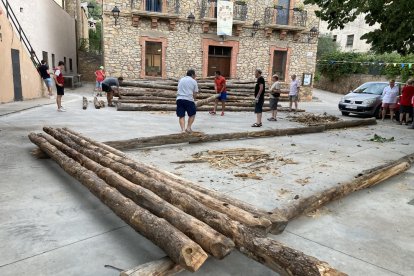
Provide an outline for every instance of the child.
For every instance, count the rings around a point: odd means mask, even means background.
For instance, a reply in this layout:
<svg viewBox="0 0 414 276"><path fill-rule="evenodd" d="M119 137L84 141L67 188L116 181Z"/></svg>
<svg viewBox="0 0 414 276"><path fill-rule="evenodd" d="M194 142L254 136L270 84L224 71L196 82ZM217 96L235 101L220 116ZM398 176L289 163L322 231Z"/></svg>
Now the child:
<svg viewBox="0 0 414 276"><path fill-rule="evenodd" d="M101 92L102 90L102 81L105 79L106 75L105 71L103 70L104 68L105 67L101 66L98 68L100 69L95 71L96 80L96 84L95 91L97 91L97 90Z"/></svg>
<svg viewBox="0 0 414 276"><path fill-rule="evenodd" d="M64 68L64 62L60 60L53 76L55 81L57 92L57 96L56 100L58 108L57 112L64 112L66 111L61 104L61 100L63 95L64 95L64 80L63 76L62 71Z"/></svg>

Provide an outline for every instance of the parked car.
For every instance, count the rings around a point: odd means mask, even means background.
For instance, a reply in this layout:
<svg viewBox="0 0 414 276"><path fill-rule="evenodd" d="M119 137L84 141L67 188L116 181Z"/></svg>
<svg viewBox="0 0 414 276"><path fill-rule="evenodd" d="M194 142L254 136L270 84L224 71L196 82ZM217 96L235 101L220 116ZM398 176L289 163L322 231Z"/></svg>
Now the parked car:
<svg viewBox="0 0 414 276"><path fill-rule="evenodd" d="M382 94L385 87L390 84L387 82L368 82L363 84L354 90L344 96L340 101L338 105L339 110L341 111L342 115L347 116L351 113L360 115L369 116L380 118L381 114L382 98ZM399 95L401 94L402 84L403 83L397 82L395 84L399 89Z"/></svg>

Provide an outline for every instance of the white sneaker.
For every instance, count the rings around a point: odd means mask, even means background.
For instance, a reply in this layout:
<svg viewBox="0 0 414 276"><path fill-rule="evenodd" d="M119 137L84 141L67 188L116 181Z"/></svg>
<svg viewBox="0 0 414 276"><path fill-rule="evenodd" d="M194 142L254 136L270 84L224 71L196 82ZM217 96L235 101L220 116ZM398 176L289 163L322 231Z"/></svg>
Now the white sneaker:
<svg viewBox="0 0 414 276"><path fill-rule="evenodd" d="M61 109L65 111L67 110L62 106L61 105Z"/></svg>
<svg viewBox="0 0 414 276"><path fill-rule="evenodd" d="M62 108L60 108L56 111L61 112L66 112L66 110Z"/></svg>

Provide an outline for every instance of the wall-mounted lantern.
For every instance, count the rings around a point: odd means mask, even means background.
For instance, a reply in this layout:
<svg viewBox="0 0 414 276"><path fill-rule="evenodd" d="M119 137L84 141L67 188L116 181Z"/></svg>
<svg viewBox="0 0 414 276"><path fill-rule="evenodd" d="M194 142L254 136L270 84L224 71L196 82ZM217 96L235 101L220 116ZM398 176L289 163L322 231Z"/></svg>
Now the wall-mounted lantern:
<svg viewBox="0 0 414 276"><path fill-rule="evenodd" d="M112 10L112 12L111 10L113 16L115 20L115 25L117 25L117 21L120 15L120 11L118 7L116 5Z"/></svg>
<svg viewBox="0 0 414 276"><path fill-rule="evenodd" d="M314 38L318 36L319 34L318 28L314 26L310 29L309 36L310 34L310 37Z"/></svg>
<svg viewBox="0 0 414 276"><path fill-rule="evenodd" d="M190 30L194 24L195 20L195 17L193 13L192 12L188 15L187 19L189 24L188 29L189 32Z"/></svg>
<svg viewBox="0 0 414 276"><path fill-rule="evenodd" d="M253 24L252 37L253 37L255 36L257 32L260 27L260 23L257 19Z"/></svg>
<svg viewBox="0 0 414 276"><path fill-rule="evenodd" d="M88 12L90 14L91 14L95 7L92 2L89 2L87 6Z"/></svg>

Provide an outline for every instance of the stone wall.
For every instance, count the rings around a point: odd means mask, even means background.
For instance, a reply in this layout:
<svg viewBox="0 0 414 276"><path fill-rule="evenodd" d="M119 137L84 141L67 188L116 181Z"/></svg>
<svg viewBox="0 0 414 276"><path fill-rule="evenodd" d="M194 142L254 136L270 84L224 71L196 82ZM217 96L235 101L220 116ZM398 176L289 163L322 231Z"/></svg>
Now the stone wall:
<svg viewBox="0 0 414 276"><path fill-rule="evenodd" d="M314 87L320 89L340 94L346 94L350 91L356 88L366 82L373 81L388 81L387 76L378 76L361 74L349 75L351 76L341 77L340 79L333 81L323 76L322 75L319 81L315 83Z"/></svg>
<svg viewBox="0 0 414 276"><path fill-rule="evenodd" d="M98 68L98 67L102 65L102 57L101 55L97 55L93 53L81 51L78 52L79 64L79 72L82 76L82 81L93 82L95 82L96 78L94 73Z"/></svg>
<svg viewBox="0 0 414 276"><path fill-rule="evenodd" d="M203 58L203 41L212 40L218 45L229 43L233 45L238 45L238 52L234 53L237 57L235 68L230 69L234 72L233 78L245 80L254 80L254 70L259 67L263 72L264 77L269 81L272 70L272 48L288 51L287 81L290 81L289 75L296 74L301 82L303 73L314 73L317 44L308 43L302 39L297 40L290 31L284 40L280 40L280 31L276 30L268 37L263 27L265 8L273 5L273 1L263 1L249 2L247 19L239 35L235 35L235 25L233 29L233 36L222 39L216 35L216 23L211 23L208 33L203 32L203 22L200 18L200 8L197 1L180 0L180 17L172 30L168 19L159 19L157 28L152 28L150 19L140 16L138 26L134 28L130 4L131 0L105 0L104 5L104 24L103 28L104 46L104 63L109 75L117 76L121 75L128 79L136 79L142 77L143 48L142 41L146 39L156 39L165 41L166 47L165 59L162 64L165 68L165 78L178 78L185 75L186 70L190 68L195 69L198 76L206 77L206 62ZM110 11L115 5L121 9L121 15L116 26ZM303 87L301 98L305 100L312 100L312 87ZM308 29L311 24L315 24L314 7L307 7L308 13ZM196 17L196 21L189 32L186 18L191 11ZM262 26L254 36L252 36L252 25L255 20L259 20Z"/></svg>

